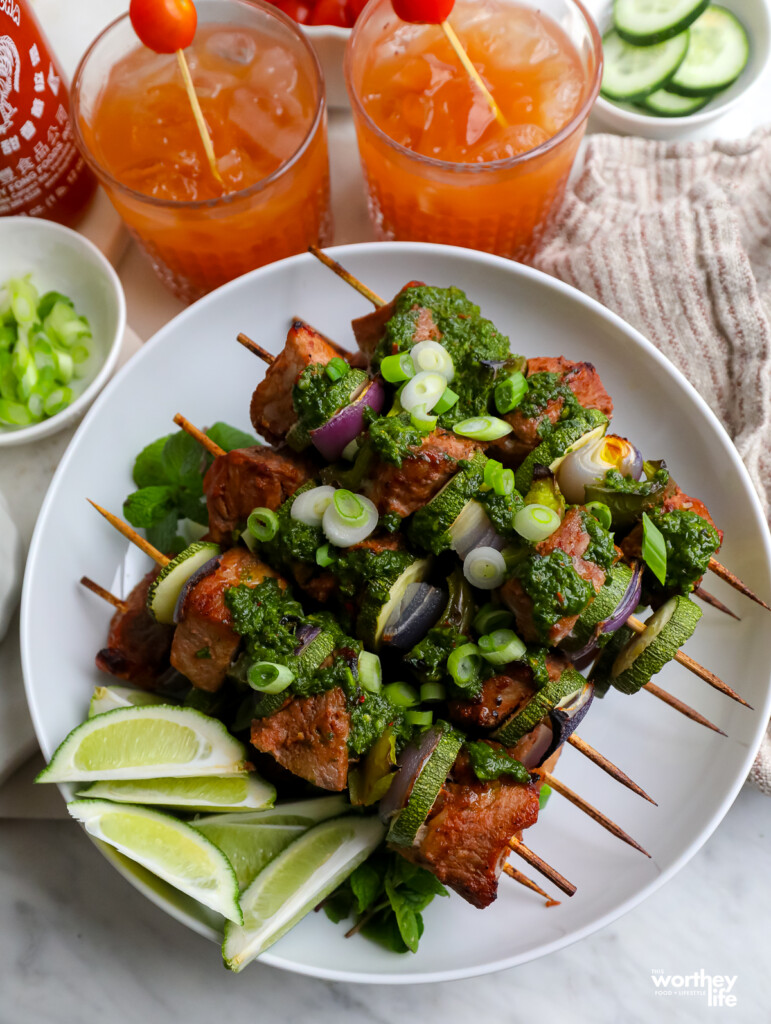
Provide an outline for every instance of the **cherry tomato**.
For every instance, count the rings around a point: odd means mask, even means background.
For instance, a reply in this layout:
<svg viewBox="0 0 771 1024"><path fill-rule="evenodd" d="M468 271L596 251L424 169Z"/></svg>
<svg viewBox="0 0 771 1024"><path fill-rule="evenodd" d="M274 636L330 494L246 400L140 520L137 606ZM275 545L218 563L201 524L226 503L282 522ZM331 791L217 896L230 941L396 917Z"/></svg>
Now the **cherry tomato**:
<svg viewBox="0 0 771 1024"><path fill-rule="evenodd" d="M272 3L296 22L300 24L309 24L313 7L313 0L271 0Z"/></svg>
<svg viewBox="0 0 771 1024"><path fill-rule="evenodd" d="M366 7L368 0L346 0L346 13L348 21L348 25L352 27L363 10Z"/></svg>
<svg viewBox="0 0 771 1024"><path fill-rule="evenodd" d="M172 53L179 49L184 49L190 45L194 38L197 25L197 13L192 0L131 0L129 10L131 22L136 34L144 45L158 53Z"/></svg>
<svg viewBox="0 0 771 1024"><path fill-rule="evenodd" d="M310 25L326 25L342 27L349 27L350 24L347 15L345 0L318 0L313 9L310 20Z"/></svg>
<svg viewBox="0 0 771 1024"><path fill-rule="evenodd" d="M393 9L399 18L407 22L421 24L440 24L448 18L454 6L454 0L392 0Z"/></svg>

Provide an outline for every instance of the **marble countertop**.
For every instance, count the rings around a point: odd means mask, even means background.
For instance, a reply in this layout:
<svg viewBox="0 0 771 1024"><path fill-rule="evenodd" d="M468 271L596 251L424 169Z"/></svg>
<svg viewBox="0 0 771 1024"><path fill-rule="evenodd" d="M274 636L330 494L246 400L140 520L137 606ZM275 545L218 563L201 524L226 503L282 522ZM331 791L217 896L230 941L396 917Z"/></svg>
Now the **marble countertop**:
<svg viewBox="0 0 771 1024"><path fill-rule="evenodd" d="M223 971L216 948L169 918L128 885L69 821L53 820L64 811L56 791L48 791L27 821L10 817L27 814L24 798L34 767L26 765L18 774L13 798L0 801L0 848L0 1024L101 1024L105 1020L162 1024L180 1019L190 1024L248 1016L261 1023L313 1017L323 1024L403 1019L460 1024L473 1016L514 1023L540 1017L570 1024L647 1024L652 1021L732 1021L762 1024L770 1020L766 982L771 953L771 879L769 872L771 801L746 786L710 841L673 880L625 917L583 941L546 958L491 977L443 985L404 988L362 987L318 981L255 965L238 978ZM351 121L343 112L332 112L330 130L337 243L370 238ZM70 71L93 33L127 7L127 0L80 0L76 6L57 0L33 0L48 33ZM129 323L144 340L182 308L161 286L132 245L118 267L127 295ZM57 463L64 439L57 439L26 467L13 496L14 511L28 540L48 480ZM704 989L662 994L652 977L701 973L734 977L735 1007L709 1007ZM771 111L771 81L762 90L713 132L731 136L744 135Z"/></svg>

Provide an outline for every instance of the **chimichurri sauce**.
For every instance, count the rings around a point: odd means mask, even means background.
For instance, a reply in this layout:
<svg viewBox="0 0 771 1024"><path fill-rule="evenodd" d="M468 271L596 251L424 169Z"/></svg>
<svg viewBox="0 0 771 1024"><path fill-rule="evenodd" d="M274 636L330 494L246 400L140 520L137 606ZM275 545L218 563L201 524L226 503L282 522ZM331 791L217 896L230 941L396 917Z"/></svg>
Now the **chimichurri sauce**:
<svg viewBox="0 0 771 1024"><path fill-rule="evenodd" d="M404 459L414 454L413 449L421 447L425 434L412 425L409 413L403 412L395 416L378 417L370 412L365 412L365 420L369 428L369 444L382 460L400 467Z"/></svg>
<svg viewBox="0 0 771 1024"><path fill-rule="evenodd" d="M667 512L656 508L648 513L652 522L661 532L665 540L667 557L665 588L684 594L690 593L707 569L710 559L720 547L720 538L717 530L702 517L692 510L678 509Z"/></svg>
<svg viewBox="0 0 771 1024"><path fill-rule="evenodd" d="M530 774L523 764L508 754L505 749L494 747L482 741L469 741L464 745L474 772L480 781L492 781L497 779L503 774L512 775L518 782L525 783L530 782Z"/></svg>
<svg viewBox="0 0 771 1024"><path fill-rule="evenodd" d="M544 643L548 643L550 629L562 617L580 614L595 594L592 584L579 576L569 555L558 549L546 555L531 554L517 564L511 574L519 581L532 602L533 621L540 639Z"/></svg>
<svg viewBox="0 0 771 1024"><path fill-rule="evenodd" d="M294 386L292 392L293 406L304 427L309 430L322 426L336 411L348 403L352 395L367 379L367 375L364 371L350 368L344 376L333 382L328 375L323 364L314 363L305 367Z"/></svg>
<svg viewBox="0 0 771 1024"><path fill-rule="evenodd" d="M528 391L518 406L516 411L526 418L536 418L542 415L552 401L563 399L558 421L570 419L581 414L583 408L570 388L562 383L562 378L560 374L549 372L537 372L527 377ZM543 438L553 431L554 425L547 416L540 422L537 433Z"/></svg>

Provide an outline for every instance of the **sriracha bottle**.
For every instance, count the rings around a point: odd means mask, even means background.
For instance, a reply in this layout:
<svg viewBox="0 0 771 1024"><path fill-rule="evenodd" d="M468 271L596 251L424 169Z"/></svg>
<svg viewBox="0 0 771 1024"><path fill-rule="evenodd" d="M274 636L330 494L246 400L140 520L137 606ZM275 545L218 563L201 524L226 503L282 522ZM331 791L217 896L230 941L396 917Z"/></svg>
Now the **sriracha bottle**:
<svg viewBox="0 0 771 1024"><path fill-rule="evenodd" d="M70 119L68 91L61 70L50 50L27 0L0 0L0 215L24 215L39 216L69 224L76 220L92 196L97 182L75 147Z"/></svg>

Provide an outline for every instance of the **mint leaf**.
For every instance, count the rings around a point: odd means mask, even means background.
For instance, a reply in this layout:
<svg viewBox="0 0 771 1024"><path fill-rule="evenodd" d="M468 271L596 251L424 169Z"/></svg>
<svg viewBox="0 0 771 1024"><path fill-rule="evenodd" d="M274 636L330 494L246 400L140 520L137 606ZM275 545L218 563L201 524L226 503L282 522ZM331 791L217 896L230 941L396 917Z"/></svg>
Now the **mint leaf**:
<svg viewBox="0 0 771 1024"><path fill-rule="evenodd" d="M208 526L208 513L206 504L201 496L192 494L188 491L180 491L177 498L178 510L180 517L187 518L200 525L204 526Z"/></svg>
<svg viewBox="0 0 771 1024"><path fill-rule="evenodd" d="M167 476L168 482L178 484L200 494L202 490L202 449L196 440L182 430L169 436L163 448L162 457L163 466Z"/></svg>
<svg viewBox="0 0 771 1024"><path fill-rule="evenodd" d="M374 904L382 888L382 879L380 874L372 864L365 862L355 869L349 879L350 885L358 905L358 913L362 913Z"/></svg>
<svg viewBox="0 0 771 1024"><path fill-rule="evenodd" d="M159 523L173 512L175 508L175 493L173 488L166 486L147 486L136 491L129 495L123 506L124 515L130 524L139 528L146 528L154 526Z"/></svg>
<svg viewBox="0 0 771 1024"><path fill-rule="evenodd" d="M146 528L145 532L148 541L159 550L168 555L174 555L180 552L186 545L184 539L177 535L178 511L174 510L158 522Z"/></svg>
<svg viewBox="0 0 771 1024"><path fill-rule="evenodd" d="M419 874L412 878L408 884L408 889L422 896L437 896L448 897L449 894L447 890L442 884L431 872L424 869L419 869Z"/></svg>
<svg viewBox="0 0 771 1024"><path fill-rule="evenodd" d="M404 893L393 886L387 878L385 885L385 891L395 915L400 935L405 944L413 953L417 952L420 935L420 931L418 923L418 914L409 906L409 902L404 897Z"/></svg>
<svg viewBox="0 0 771 1024"><path fill-rule="evenodd" d="M255 436L218 420L206 432L207 436L227 452L239 448L253 447L260 443Z"/></svg>
<svg viewBox="0 0 771 1024"><path fill-rule="evenodd" d="M169 484L162 457L164 446L172 435L167 435L156 440L142 450L135 460L133 471L133 479L138 488Z"/></svg>

